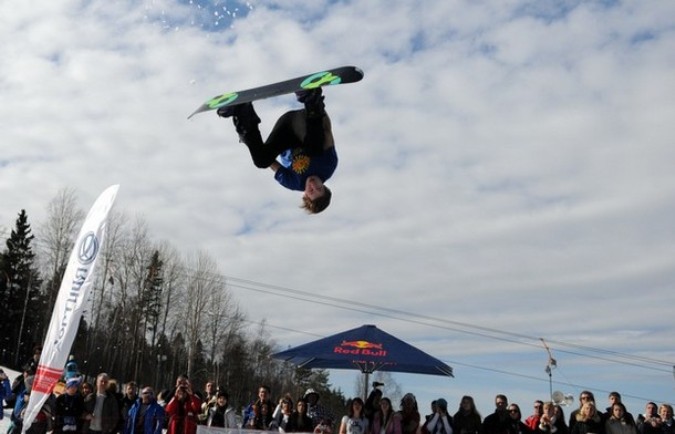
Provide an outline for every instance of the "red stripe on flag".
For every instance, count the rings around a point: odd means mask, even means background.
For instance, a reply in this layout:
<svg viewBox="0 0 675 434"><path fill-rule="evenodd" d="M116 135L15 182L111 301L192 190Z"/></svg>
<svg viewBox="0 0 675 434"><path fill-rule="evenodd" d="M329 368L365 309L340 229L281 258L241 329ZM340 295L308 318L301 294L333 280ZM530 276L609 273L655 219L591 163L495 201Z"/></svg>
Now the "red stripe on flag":
<svg viewBox="0 0 675 434"><path fill-rule="evenodd" d="M45 366L39 365L37 368L32 387L32 391L48 394L52 392L54 386L59 379L62 375L63 371L62 369L56 369Z"/></svg>

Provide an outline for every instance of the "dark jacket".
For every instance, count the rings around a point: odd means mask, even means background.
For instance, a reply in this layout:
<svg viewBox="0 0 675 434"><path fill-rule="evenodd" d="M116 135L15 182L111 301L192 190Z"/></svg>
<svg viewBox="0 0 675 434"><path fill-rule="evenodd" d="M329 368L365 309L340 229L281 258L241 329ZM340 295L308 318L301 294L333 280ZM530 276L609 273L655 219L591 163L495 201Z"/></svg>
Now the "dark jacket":
<svg viewBox="0 0 675 434"><path fill-rule="evenodd" d="M662 434L675 434L675 420L671 419L669 420L664 420L661 426L661 430Z"/></svg>
<svg viewBox="0 0 675 434"><path fill-rule="evenodd" d="M107 434L115 432L119 425L120 413L118 401L117 397L112 392L106 392L105 398L103 402L103 407L101 415L101 422L102 432ZM97 393L95 392L88 395L85 399L85 409L86 413L93 415L95 409L97 398ZM84 429L89 429L90 421L86 421Z"/></svg>
<svg viewBox="0 0 675 434"><path fill-rule="evenodd" d="M480 433L483 434L506 434L510 432L510 426L511 422L507 411L502 412L496 411L495 412L485 417L482 425Z"/></svg>
<svg viewBox="0 0 675 434"><path fill-rule="evenodd" d="M636 420L636 424L639 434L661 434L661 426L653 426L651 422L652 418L653 418L659 421L661 419L659 415L655 414L647 416L640 414ZM646 421L648 417L649 421Z"/></svg>
<svg viewBox="0 0 675 434"><path fill-rule="evenodd" d="M534 433L525 423L520 420L511 420L509 426L509 434L532 434Z"/></svg>
<svg viewBox="0 0 675 434"><path fill-rule="evenodd" d="M624 415L623 417L626 422L631 423L634 425L637 425L635 419L632 414L625 410ZM609 420L612 416L612 407L610 406L611 407L607 407L605 412L602 416L603 421L605 421Z"/></svg>
<svg viewBox="0 0 675 434"><path fill-rule="evenodd" d="M588 420L582 420L580 412L576 416L576 422L571 430L571 434L605 434L604 424L600 415L596 413L592 419Z"/></svg>
<svg viewBox="0 0 675 434"><path fill-rule="evenodd" d="M234 411L231 407L220 407L217 404L209 408L208 413L206 425L211 427L232 428L236 428L236 421Z"/></svg>
<svg viewBox="0 0 675 434"><path fill-rule="evenodd" d="M64 393L55 398L54 415L54 434L68 433L72 432L76 434L81 432L84 421L83 418L85 411L84 399L79 392L72 396Z"/></svg>
<svg viewBox="0 0 675 434"><path fill-rule="evenodd" d="M621 420L611 417L605 422L605 434L636 434L638 433L636 425L631 421L627 421L625 418Z"/></svg>
<svg viewBox="0 0 675 434"><path fill-rule="evenodd" d="M312 419L308 416L295 411L291 414L289 422L285 428L285 433L296 432L312 432L314 428Z"/></svg>
<svg viewBox="0 0 675 434"><path fill-rule="evenodd" d="M453 418L454 428L457 434L478 434L481 428L481 419L480 415L476 412L468 413L463 412L461 411L456 412Z"/></svg>

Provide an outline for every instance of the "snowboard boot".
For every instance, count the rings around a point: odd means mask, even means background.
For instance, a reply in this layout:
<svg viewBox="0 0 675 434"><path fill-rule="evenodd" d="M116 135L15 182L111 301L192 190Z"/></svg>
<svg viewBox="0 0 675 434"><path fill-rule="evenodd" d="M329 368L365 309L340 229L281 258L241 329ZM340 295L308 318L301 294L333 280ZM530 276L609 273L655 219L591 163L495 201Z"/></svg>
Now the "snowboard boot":
<svg viewBox="0 0 675 434"><path fill-rule="evenodd" d="M325 114L324 96L322 94L322 87L312 89L297 91L296 96L297 100L305 105L306 115L308 119L315 119L322 118Z"/></svg>
<svg viewBox="0 0 675 434"><path fill-rule="evenodd" d="M323 154L323 148L325 140L324 119L326 114L325 110L324 97L322 94L322 87L300 91L296 92L296 97L299 102L303 103L305 107L306 133L303 142L303 148L308 155L313 156L317 156Z"/></svg>
<svg viewBox="0 0 675 434"><path fill-rule="evenodd" d="M226 118L234 116L236 107L238 107L235 105L226 105L228 106L221 107L217 109L217 114L218 116Z"/></svg>
<svg viewBox="0 0 675 434"><path fill-rule="evenodd" d="M247 103L231 106L225 106L218 109L217 114L222 117L232 117L236 130L242 140L250 132L258 131L258 125L261 121L254 109L252 103Z"/></svg>

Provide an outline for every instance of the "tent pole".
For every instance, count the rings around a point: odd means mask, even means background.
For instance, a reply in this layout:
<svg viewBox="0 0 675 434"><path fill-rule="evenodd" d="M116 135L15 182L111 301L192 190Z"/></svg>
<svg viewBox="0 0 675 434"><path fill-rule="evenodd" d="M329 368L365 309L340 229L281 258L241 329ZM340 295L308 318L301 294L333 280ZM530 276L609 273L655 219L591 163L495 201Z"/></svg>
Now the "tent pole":
<svg viewBox="0 0 675 434"><path fill-rule="evenodd" d="M368 394L369 374L370 373L366 372L364 374L364 394L363 398L364 402L367 400Z"/></svg>

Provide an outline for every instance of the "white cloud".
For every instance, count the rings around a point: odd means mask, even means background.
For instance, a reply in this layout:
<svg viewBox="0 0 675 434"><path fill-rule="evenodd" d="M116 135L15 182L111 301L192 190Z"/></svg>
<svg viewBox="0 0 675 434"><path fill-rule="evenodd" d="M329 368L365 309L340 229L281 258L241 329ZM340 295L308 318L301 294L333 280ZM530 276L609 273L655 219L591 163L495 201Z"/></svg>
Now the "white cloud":
<svg viewBox="0 0 675 434"><path fill-rule="evenodd" d="M84 208L107 184L122 183L117 206L146 219L153 235L186 251L204 249L216 256L225 275L471 324L667 360L675 356L666 344L672 333L673 217L672 137L674 79L670 20L675 8L669 2L565 2L563 8L533 10L537 2L503 2L254 2L247 17L243 10L217 32L204 14L173 2L59 2L0 5L0 226L11 227L19 210L25 207L33 223L43 219L47 202L64 186L79 189ZM223 92L262 84L341 64L359 65L367 74L361 83L326 90L326 103L334 125L340 164L333 180L334 202L324 215L307 217L298 209L299 195L279 189L268 171L254 169L230 122L208 113L185 119L203 100ZM483 414L490 412L493 394L510 390L522 402L546 395L549 385L471 369L475 366L541 375L545 359L542 350L325 306L232 288L253 319L325 335L371 322L444 358L466 364L447 388L438 389L431 379L402 379L424 399L472 393L481 399ZM657 400L665 398L667 380L658 376L642 383L622 379L642 376L642 370L612 370L576 356L560 364L568 382ZM275 118L295 104L290 96L257 103L264 133L269 131ZM287 333L276 337L282 347L312 339Z"/></svg>

